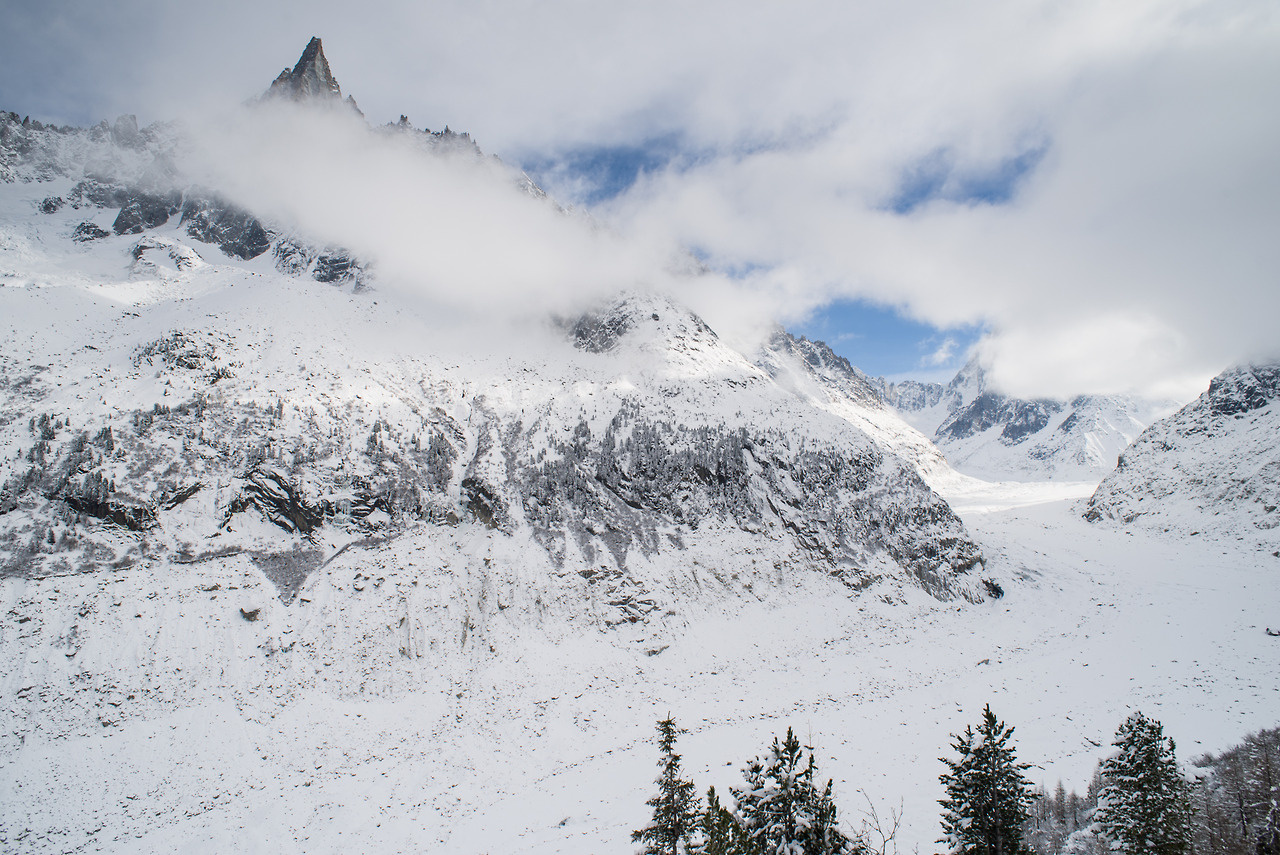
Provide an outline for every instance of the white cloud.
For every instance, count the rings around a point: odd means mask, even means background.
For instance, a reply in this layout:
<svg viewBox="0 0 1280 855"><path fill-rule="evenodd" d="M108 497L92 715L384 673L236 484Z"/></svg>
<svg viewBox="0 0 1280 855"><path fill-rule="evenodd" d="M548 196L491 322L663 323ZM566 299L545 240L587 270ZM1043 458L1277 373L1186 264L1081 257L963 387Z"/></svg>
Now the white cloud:
<svg viewBox="0 0 1280 855"><path fill-rule="evenodd" d="M946 337L938 347L923 360L923 364L930 367L936 367L944 365L950 362L953 358L958 344L954 338Z"/></svg>
<svg viewBox="0 0 1280 855"><path fill-rule="evenodd" d="M1280 166L1271 154L1280 144L1280 114L1264 107L1280 94L1280 54L1275 23L1238 14L1242 4L1188 4L1178 16L1158 15L1127 21L1072 21L1085 37L1073 45L1054 28L1029 31L1017 53L1025 74L996 59L997 75L974 54L975 77L990 76L987 98L974 98L967 117L959 104L940 105L938 133L905 127L929 98L884 113L888 131L868 136L857 122L843 124L815 145L718 161L692 171L662 175L619 202L618 213L642 230L666 230L724 257L800 268L812 294L858 296L904 306L912 315L942 326L983 321L994 331L985 348L1010 391L1045 394L1179 388L1184 396L1245 351L1276 351L1280 295L1273 273L1280 268L1280 225ZM903 217L883 210L894 176L913 160L945 144L970 161L1006 158L1030 132L1049 141L1048 154L1011 203L997 206L932 202ZM1106 27L1129 25L1135 30L1119 35Z"/></svg>
<svg viewBox="0 0 1280 855"><path fill-rule="evenodd" d="M727 267L761 266L740 281L710 281L686 297L718 326L746 336L771 316L793 321L834 297L863 297L939 325L981 323L994 332L984 346L1013 390L1039 394L1179 387L1185 395L1233 359L1280 349L1273 320L1280 315L1280 209L1280 10L1272 0L871 0L799 0L789 4L696 3L470 2L349 4L335 0L264 5L231 0L222 4L121 3L83 32L52 25L14 34L0 77L53 104L76 80L116 109L158 117L255 94L316 35L323 37L336 76L376 123L406 113L419 125L471 130L486 149L508 157L673 136L705 157L648 178L603 214L628 240L585 241L501 201L495 223L462 193L459 219L415 213L437 235L456 230L459 252L397 254L391 244L423 239L416 226L402 235L371 206L372 222L332 219L346 237L389 250L385 269L442 283L476 280L476 294L494 296L519 281L533 294L559 295L649 275L672 241L696 247ZM1008 205L986 206L934 200L901 217L885 210L904 173L942 150L958 174L980 173L1040 144L1047 152ZM396 182L390 172L331 177L359 197L356 179ZM37 52L61 58L36 79L23 70ZM413 208L424 200L404 190L395 205ZM496 235L511 236L511 251L501 251Z"/></svg>
<svg viewBox="0 0 1280 855"><path fill-rule="evenodd" d="M465 151L430 152L422 134L371 129L346 108L301 107L288 102L271 101L255 107L237 109L191 129L192 148L182 160L195 182L215 188L274 226L296 230L303 240L342 248L374 263L378 288L400 291L467 315L513 317L567 313L624 289L660 284L664 255L638 241L625 241L585 219L560 212L552 202L527 195L515 184L519 173L491 158Z"/></svg>

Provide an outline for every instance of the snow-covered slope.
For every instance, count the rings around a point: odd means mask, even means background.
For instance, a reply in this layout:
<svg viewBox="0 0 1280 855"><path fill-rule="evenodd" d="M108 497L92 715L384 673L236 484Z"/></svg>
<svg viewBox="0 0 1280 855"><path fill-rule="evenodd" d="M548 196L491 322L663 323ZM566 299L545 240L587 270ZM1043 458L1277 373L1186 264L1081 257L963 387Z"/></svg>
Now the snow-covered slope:
<svg viewBox="0 0 1280 855"><path fill-rule="evenodd" d="M930 485L940 490L956 481L958 474L950 467L936 445L907 422L897 410L887 406L875 382L834 352L824 342L794 337L779 329L761 350L756 361L774 381L806 402L846 420L911 463Z"/></svg>
<svg viewBox="0 0 1280 855"><path fill-rule="evenodd" d="M90 570L99 564L100 524L123 525L149 549L171 550L181 558L254 549L288 600L308 573L353 538L475 522L529 543L559 571L613 572L639 586L646 613L659 607L648 589L686 583L632 576L669 571L641 566L705 541L727 557L759 547L761 567L816 569L859 589L885 576L920 585L939 597L981 597L973 570L983 559L956 516L896 452L895 436L852 428L849 411L836 416L783 388L689 312L665 298L636 292L545 329L519 331L493 319L464 334L448 310L404 287L364 294L373 277L366 263L233 206L217 190L186 184L189 132L168 126L137 130L130 119L87 131L41 127L8 115L0 131L7 179L0 202L6 311L3 516L7 571L39 576L53 566ZM346 134L354 121L316 38L251 110L261 121L284 100L291 110L344 111ZM402 123L363 134L411 134L416 158L441 159L445 171L475 168L444 135L415 132ZM536 194L513 173L494 190L515 197ZM329 550L306 546L328 536Z"/></svg>
<svg viewBox="0 0 1280 855"><path fill-rule="evenodd" d="M1236 540L1259 543L1274 551L1280 542L1280 362L1230 368L1214 379L1205 393L1176 413L1152 425L1123 453L1115 470L1103 480L1088 502L1087 517L1091 520L1116 520L1200 535L1209 531Z"/></svg>
<svg viewBox="0 0 1280 855"><path fill-rule="evenodd" d="M43 215L5 231L29 256L4 289L4 523L10 572L39 575L53 565L91 569L99 524L122 523L151 547L200 556L213 547L276 551L335 532L338 539L471 521L538 543L553 563L575 571L604 564L617 573L700 538L731 537L761 544L770 559L839 575L854 587L899 572L943 596L976 596L968 571L982 560L957 519L909 465L837 417L803 403L722 342L699 319L663 298L636 294L574 321L568 330L530 331L522 342L466 347L422 317L423 308L389 293L356 293L282 276L268 263L203 257L178 226L101 240L83 248L64 238L79 213ZM47 188L8 184L19 212ZM51 530L79 546L38 543Z"/></svg>
<svg viewBox="0 0 1280 855"><path fill-rule="evenodd" d="M991 388L980 362L974 356L947 386L909 381L893 384L878 379L877 385L885 399L914 427L931 437L951 465L968 475L995 480L1039 480L1094 481L1113 468L1117 455L1154 419L1172 409L1170 404L1127 396L1080 395L1069 400L1047 399L1028 400L1011 397Z"/></svg>
<svg viewBox="0 0 1280 855"><path fill-rule="evenodd" d="M813 746L848 827L857 828L869 797L882 815L903 808L902 847L927 851L939 834L940 762L953 734L974 722L986 702L1017 729L1016 746L1035 783L1082 788L1126 711L1137 708L1162 720L1186 758L1234 744L1241 734L1274 723L1277 681L1273 639L1264 634L1280 598L1257 554L1228 543L1087 525L1072 507L1024 484L1015 498L996 491L954 497L1004 579L1017 578L1000 601L960 609L907 588L898 597L849 597L834 580L808 575L721 609L687 611L683 630L657 637L630 623L608 632L561 622L546 589L496 585L491 566L518 559L513 542L481 527L459 528L457 541L423 537L354 547L323 569L291 607L281 603L249 559L175 565L156 573L123 569L0 583L4 669L0 676L0 842L11 852L163 852L179 850L284 852L417 851L584 853L621 850L645 818L653 781L653 722L669 713L691 732L680 741L685 771L703 788L741 785L740 765L791 725ZM547 609L541 632L526 631L540 603Z"/></svg>

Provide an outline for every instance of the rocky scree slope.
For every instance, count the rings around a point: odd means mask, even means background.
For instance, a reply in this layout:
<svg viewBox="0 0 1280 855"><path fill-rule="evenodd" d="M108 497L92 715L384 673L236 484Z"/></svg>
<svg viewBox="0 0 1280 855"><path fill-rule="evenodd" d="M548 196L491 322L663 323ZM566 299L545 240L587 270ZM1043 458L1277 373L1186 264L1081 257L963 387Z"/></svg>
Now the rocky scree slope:
<svg viewBox="0 0 1280 855"><path fill-rule="evenodd" d="M1257 542L1273 550L1280 546L1280 361L1230 368L1212 380L1207 391L1176 413L1151 425L1124 451L1115 470L1102 481L1088 501L1086 519L1155 526L1185 534L1212 532L1234 539Z"/></svg>

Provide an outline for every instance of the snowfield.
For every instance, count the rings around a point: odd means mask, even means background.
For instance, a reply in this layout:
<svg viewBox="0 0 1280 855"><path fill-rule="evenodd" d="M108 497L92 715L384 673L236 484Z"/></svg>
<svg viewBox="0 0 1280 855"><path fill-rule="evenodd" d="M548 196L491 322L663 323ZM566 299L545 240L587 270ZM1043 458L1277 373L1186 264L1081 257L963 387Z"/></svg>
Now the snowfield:
<svg viewBox="0 0 1280 855"><path fill-rule="evenodd" d="M901 803L905 851L930 851L937 831L938 776L951 733L974 721L985 702L1017 729L1016 744L1033 780L1082 788L1121 720L1135 708L1162 720L1184 758L1228 746L1250 731L1273 724L1280 705L1280 642L1263 631L1280 623L1280 559L1250 546L1092 526L1079 516L1085 488L1069 499L1053 484L1036 499L1032 485L970 484L957 506L1008 584L1005 597L982 604L943 604L912 588L851 593L840 585L808 582L769 590L757 602L726 598L659 638L608 631L579 632L515 619L493 650L467 650L461 618L437 669L404 673L395 632L361 650L358 627L384 621L390 584L354 591L350 567L312 579L294 606L280 605L259 573L233 564L163 578L111 573L2 583L5 661L25 660L4 673L3 696L11 711L30 686L76 681L74 662L107 658L147 679L146 697L110 696L109 687L80 687L81 704L10 717L0 767L0 838L8 851L483 852L593 852L626 850L629 831L644 820L656 753L650 740L655 720L670 711L690 732L680 744L699 789L734 786L741 763L789 725L816 747L824 774L834 777L845 823L856 825L867 794L883 815ZM100 650L84 639L73 661L56 626L86 608L112 615L111 645ZM326 649L273 668L281 647L315 638L326 609L344 615ZM14 650L15 624L33 606L43 613L41 634ZM403 544L389 563L414 573L413 544ZM458 538L494 536L473 524L461 527ZM240 616L246 607L263 609L256 622Z"/></svg>

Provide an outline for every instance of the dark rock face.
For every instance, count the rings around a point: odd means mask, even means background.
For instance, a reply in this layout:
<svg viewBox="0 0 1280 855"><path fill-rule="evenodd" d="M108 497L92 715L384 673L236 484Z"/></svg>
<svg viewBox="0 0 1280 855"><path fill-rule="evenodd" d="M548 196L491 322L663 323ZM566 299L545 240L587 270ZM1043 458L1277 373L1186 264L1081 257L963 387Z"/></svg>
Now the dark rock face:
<svg viewBox="0 0 1280 855"><path fill-rule="evenodd" d="M141 532L154 528L157 524L156 507L145 504L131 504L84 494L80 492L69 492L58 496L73 510L132 531Z"/></svg>
<svg viewBox="0 0 1280 855"><path fill-rule="evenodd" d="M273 252L276 268L287 275L294 276L306 275L310 267L312 259L307 247L292 239L281 239L275 244Z"/></svg>
<svg viewBox="0 0 1280 855"><path fill-rule="evenodd" d="M97 240L110 236L110 233L102 229L92 222L86 221L78 225L73 233L72 238L73 241L82 243Z"/></svg>
<svg viewBox="0 0 1280 855"><path fill-rule="evenodd" d="M995 426L1004 424L999 440L1006 445L1017 444L1046 427L1053 415L1061 411L1063 405L1059 402L1050 400L1029 401L1011 398L996 393L984 392L968 405L954 414L938 428L936 436L941 439L964 439L983 432Z"/></svg>
<svg viewBox="0 0 1280 855"><path fill-rule="evenodd" d="M214 199L194 198L189 197L183 205L181 222L186 225L188 235L201 241L219 246L227 255L247 260L263 254L271 246L271 236L258 220L247 212Z"/></svg>
<svg viewBox="0 0 1280 855"><path fill-rule="evenodd" d="M1001 441L1007 445L1017 444L1046 427L1053 415L1062 410L1062 404L1054 401L1027 401L1018 400L1010 402L1008 415L1005 421L1005 426L1001 433Z"/></svg>
<svg viewBox="0 0 1280 855"><path fill-rule="evenodd" d="M259 467L246 474L239 494L231 502L228 509L228 517L254 507L270 522L290 533L309 534L323 523L325 517L324 508L308 502L301 492L289 478L274 469Z"/></svg>
<svg viewBox="0 0 1280 855"><path fill-rule="evenodd" d="M123 188L110 184L105 184L93 179L77 182L68 195L68 200L76 210L85 206L109 208L125 206L130 200L131 196L129 192Z"/></svg>
<svg viewBox="0 0 1280 855"><path fill-rule="evenodd" d="M575 317L554 319L555 323L564 330L575 348L592 353L606 353L616 348L623 338L646 325L662 323L663 315L653 311L653 307L632 297L627 297L607 307L587 312ZM673 348L684 347L686 337L699 338L714 338L715 334L699 316L686 312L680 330L670 329L671 339L669 343Z"/></svg>
<svg viewBox="0 0 1280 855"><path fill-rule="evenodd" d="M283 97L298 101L317 100L341 102L342 96L340 86L332 74L319 38L313 36L293 69L284 69L269 88L265 97ZM354 100L348 97L347 104L358 112Z"/></svg>
<svg viewBox="0 0 1280 855"><path fill-rule="evenodd" d="M319 282L326 283L342 282L356 278L359 271L357 263L349 256L345 254L336 254L334 255L322 255L317 258L312 273L312 278Z"/></svg>
<svg viewBox="0 0 1280 855"><path fill-rule="evenodd" d="M496 490L488 486L477 479L469 477L464 479L461 484L465 507L475 519L490 528L500 528L509 520L506 510Z"/></svg>
<svg viewBox="0 0 1280 855"><path fill-rule="evenodd" d="M935 406L941 401L945 388L940 384L936 383L908 380L897 383L886 383L882 380L881 393L886 403L902 411L913 412Z"/></svg>
<svg viewBox="0 0 1280 855"><path fill-rule="evenodd" d="M777 329L771 337L766 350L773 353L788 354L803 361L811 373L825 382L836 386L851 399L868 407L877 408L884 402L881 392L873 381L843 357L837 354L824 342L809 339L803 336L797 338L782 329ZM777 378L777 366L766 360L761 365L772 377Z"/></svg>
<svg viewBox="0 0 1280 855"><path fill-rule="evenodd" d="M648 420L632 405L618 413L603 436L593 439L585 422L554 449L556 458L521 472L516 481L525 517L552 558L565 555L566 538L589 556L600 541L623 568L630 549L649 554L661 548L657 532L670 521L695 529L707 523L726 524L748 531L775 531L832 568L832 573L854 587L867 582L859 571L867 550L884 550L929 592L944 597L950 576L965 573L984 561L980 548L965 536L962 525L946 503L929 491L913 470L870 449L851 456L828 449L796 450L782 433L701 427L692 429ZM905 501L882 504L882 488L891 480Z"/></svg>
<svg viewBox="0 0 1280 855"><path fill-rule="evenodd" d="M362 282L366 269L364 264L345 251L334 249L320 250L291 239L280 239L274 246L275 265L278 270L290 276L309 276L317 281L325 283L342 283L353 281L359 286Z"/></svg>
<svg viewBox="0 0 1280 855"><path fill-rule="evenodd" d="M1280 363L1231 370L1216 377L1211 381L1208 396L1212 412L1216 415L1240 415L1265 406L1280 397Z"/></svg>
<svg viewBox="0 0 1280 855"><path fill-rule="evenodd" d="M576 348L593 353L605 353L615 348L620 340L632 327L632 320L629 313L616 307L610 311L587 313L574 320L565 323Z"/></svg>
<svg viewBox="0 0 1280 855"><path fill-rule="evenodd" d="M181 200L176 193L157 195L142 193L135 193L127 200L113 224L113 230L117 235L130 234L139 234L148 229L155 228L166 223L171 216L179 210Z"/></svg>
<svg viewBox="0 0 1280 855"><path fill-rule="evenodd" d="M55 213L62 208L64 201L61 197L46 197L41 203L40 208L41 212L47 214L51 214Z"/></svg>

